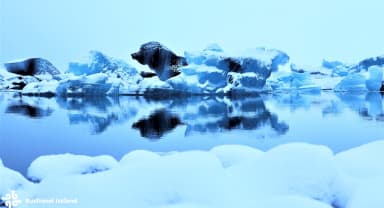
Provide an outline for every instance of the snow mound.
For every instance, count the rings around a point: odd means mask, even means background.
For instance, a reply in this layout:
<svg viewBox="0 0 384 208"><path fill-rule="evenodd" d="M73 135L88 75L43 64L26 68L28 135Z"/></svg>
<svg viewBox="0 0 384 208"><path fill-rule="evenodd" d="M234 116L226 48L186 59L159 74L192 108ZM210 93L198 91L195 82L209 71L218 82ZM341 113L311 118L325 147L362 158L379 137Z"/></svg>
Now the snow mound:
<svg viewBox="0 0 384 208"><path fill-rule="evenodd" d="M28 187L30 185L28 181L19 173L8 168L4 167L0 158L0 179L1 177L0 184L0 203L1 201L1 197L8 193L9 191L14 190L21 190Z"/></svg>
<svg viewBox="0 0 384 208"><path fill-rule="evenodd" d="M345 171L349 175L354 177L367 178L380 176L384 176L384 167L380 164L382 160L382 156L384 148L384 141L377 141L352 149L348 151L337 154L335 158L337 165ZM360 156L364 155L364 157Z"/></svg>
<svg viewBox="0 0 384 208"><path fill-rule="evenodd" d="M255 162L261 157L264 152L261 151L247 146L237 145L221 145L223 146L214 147L209 151L215 155L219 158L224 168L227 168L231 166L238 165L245 162Z"/></svg>
<svg viewBox="0 0 384 208"><path fill-rule="evenodd" d="M118 207L122 205L136 207L266 207L270 208L287 207L313 207L320 208L343 207L349 208L372 207L381 207L384 203L382 196L384 173L380 165L384 149L384 141L378 141L335 155L327 147L300 143L293 143L282 145L265 152L249 147L237 145L218 146L208 151L196 151L157 153L141 150L134 151L127 154L118 162L108 156L93 157L74 155L58 155L44 156L37 159L32 163L29 169L29 175L40 178L41 182L32 186L20 175L0 165L0 175L3 180L0 181L0 195L5 193L17 186L16 190L37 198L48 198L63 197L76 198L85 207ZM96 174L83 174L95 172L93 170L101 170ZM62 206L53 204L50 208Z"/></svg>
<svg viewBox="0 0 384 208"><path fill-rule="evenodd" d="M78 155L66 154L61 155L56 155L42 156L33 161L28 170L28 176L31 180L36 181L40 181L49 177L57 177L76 174L90 174L105 171L110 169L117 165L117 161L110 156L101 156L93 157Z"/></svg>

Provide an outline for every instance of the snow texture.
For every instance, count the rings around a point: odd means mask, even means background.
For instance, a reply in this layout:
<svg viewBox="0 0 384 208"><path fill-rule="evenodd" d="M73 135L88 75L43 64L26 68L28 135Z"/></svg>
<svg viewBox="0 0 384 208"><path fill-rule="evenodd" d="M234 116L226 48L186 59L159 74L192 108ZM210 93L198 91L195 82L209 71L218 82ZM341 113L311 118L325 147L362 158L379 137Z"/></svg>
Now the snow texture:
<svg viewBox="0 0 384 208"><path fill-rule="evenodd" d="M114 167L118 163L115 159L110 156L102 156L92 157L79 155L66 154L62 155L56 155L42 156L33 161L31 165L28 170L28 176L31 180L36 181L40 181L49 177L57 177L69 175L84 174L90 174L94 173L108 170ZM66 165L70 163L72 165Z"/></svg>
<svg viewBox="0 0 384 208"><path fill-rule="evenodd" d="M0 194L4 194L13 189L21 193L23 197L48 198L62 197L78 199L82 207L118 207L122 205L133 207L274 207L322 208L341 207L349 208L372 207L381 207L384 203L381 193L383 192L384 171L381 166L384 148L384 141L378 141L334 155L331 150L324 146L296 143L281 145L265 152L249 147L238 145L228 145L215 147L209 151L197 151L158 153L141 150L134 151L127 154L118 162L107 156L94 157L70 155L56 155L40 157L34 161L29 169L29 176L34 176L41 179L40 183L34 184L25 180L20 174L0 165ZM49 207L58 207L63 206L54 204ZM29 207L23 204L19 207Z"/></svg>

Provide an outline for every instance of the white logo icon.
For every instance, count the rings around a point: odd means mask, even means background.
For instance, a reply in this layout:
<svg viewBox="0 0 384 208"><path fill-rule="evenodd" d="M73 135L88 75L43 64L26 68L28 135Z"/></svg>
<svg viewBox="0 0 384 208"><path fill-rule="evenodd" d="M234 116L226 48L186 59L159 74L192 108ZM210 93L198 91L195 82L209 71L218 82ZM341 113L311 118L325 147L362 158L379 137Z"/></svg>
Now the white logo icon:
<svg viewBox="0 0 384 208"><path fill-rule="evenodd" d="M22 201L18 199L18 196L14 190L11 191L11 192L7 194L3 197L1 199L5 202L5 206L9 208L17 207L21 202Z"/></svg>

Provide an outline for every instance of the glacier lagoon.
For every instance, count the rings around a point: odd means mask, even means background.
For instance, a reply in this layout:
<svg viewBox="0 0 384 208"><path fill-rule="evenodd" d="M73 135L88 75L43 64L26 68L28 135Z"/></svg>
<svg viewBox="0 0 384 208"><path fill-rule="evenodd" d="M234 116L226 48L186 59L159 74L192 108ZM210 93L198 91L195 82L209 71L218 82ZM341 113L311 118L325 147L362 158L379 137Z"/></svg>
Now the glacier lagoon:
<svg viewBox="0 0 384 208"><path fill-rule="evenodd" d="M338 93L323 91L319 93L281 93L234 97L222 96L195 96L170 98L166 99L138 96L50 98L22 96L17 93L4 92L0 93L0 141L2 148L0 155L4 166L17 171L26 176L28 168L33 161L40 156L70 153L77 155L95 156L100 155L110 155L119 161L127 152L138 150L146 150L154 152L166 152L196 150L209 150L218 145L231 144L247 145L265 151L282 144L297 142L328 146L335 154L367 143L382 139L384 135L384 120L383 95L377 92Z"/></svg>

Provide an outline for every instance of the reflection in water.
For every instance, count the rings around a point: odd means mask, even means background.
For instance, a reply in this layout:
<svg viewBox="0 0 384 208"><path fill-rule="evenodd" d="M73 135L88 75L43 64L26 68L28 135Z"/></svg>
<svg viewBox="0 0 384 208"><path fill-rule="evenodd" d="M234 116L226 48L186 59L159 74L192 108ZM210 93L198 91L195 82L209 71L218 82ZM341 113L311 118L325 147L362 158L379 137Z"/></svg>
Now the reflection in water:
<svg viewBox="0 0 384 208"><path fill-rule="evenodd" d="M9 113L20 114L28 116L32 118L38 118L45 117L51 115L52 111L51 109L42 109L38 107L27 105L29 104L24 104L20 103L20 104L9 105L7 108L6 113Z"/></svg>
<svg viewBox="0 0 384 208"><path fill-rule="evenodd" d="M307 109L314 105L321 105L323 115L338 115L348 108L354 111L363 118L374 121L384 121L383 98L380 93L342 93L336 94L330 93L325 96L312 95L286 94L267 96L254 96L238 98L198 96L194 97L167 99L153 99L141 97L131 97L127 96L117 97L88 97L66 98L52 98L24 97L16 96L6 99L7 106L4 113L14 113L33 118L41 118L49 116L58 108L66 109L70 125L89 124L92 134L99 134L105 132L111 125L126 124L131 128L137 129L143 137L153 139L162 137L176 128L180 125L186 125L185 136L191 135L195 133L217 133L235 130L244 130L263 131L268 128L275 136L285 134L289 129L289 125L278 120L278 115L266 107L264 100L272 97L274 102L284 107L288 107L292 110L303 108Z"/></svg>
<svg viewBox="0 0 384 208"><path fill-rule="evenodd" d="M337 95L343 103L349 107L351 109L356 112L363 118L369 120L384 121L384 116L383 105L382 103L383 99L382 95L378 92L371 92L367 93L338 93Z"/></svg>
<svg viewBox="0 0 384 208"><path fill-rule="evenodd" d="M143 119L141 119L133 124L132 127L140 130L140 133L142 137L153 139L161 138L164 134L165 133L172 130L180 124L182 124L179 118L164 109L161 109L156 111L147 118Z"/></svg>
<svg viewBox="0 0 384 208"><path fill-rule="evenodd" d="M271 127L276 134L283 134L287 132L289 128L287 124L278 121L278 117L267 110L267 109L262 98L258 96L254 96L249 98L240 98L231 100L224 98L223 100L213 99L210 100L205 103L198 103L193 105L198 106L198 112L194 114L192 113L188 114L183 117L183 122L188 124L186 135L192 134L194 132L205 133L209 132L213 133L236 129L249 130L256 130L262 127Z"/></svg>
<svg viewBox="0 0 384 208"><path fill-rule="evenodd" d="M27 98L18 97L13 100L9 102L7 107L5 111L5 113L16 114L18 114L32 118L40 118L47 117L51 115L53 111L53 109L48 106L45 106L42 102L41 104L40 99L37 98L35 101L37 102L29 102L32 101L28 98Z"/></svg>
<svg viewBox="0 0 384 208"><path fill-rule="evenodd" d="M136 114L137 109L127 106L122 106L119 102L119 98L105 97L93 97L80 97L72 98L58 97L57 102L60 107L67 110L70 124L73 125L84 123L89 123L91 128L91 134L98 134L104 132L110 125L118 123L123 123Z"/></svg>

